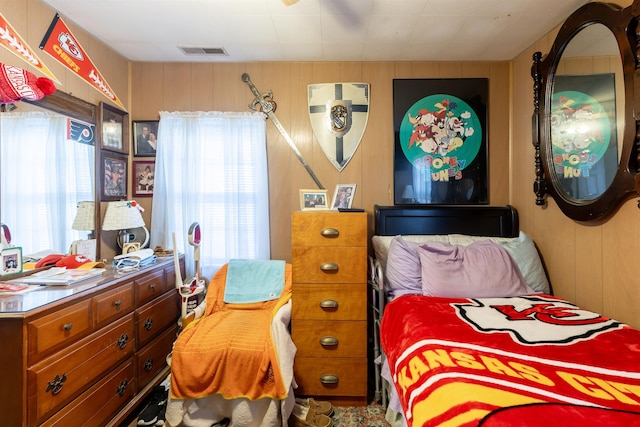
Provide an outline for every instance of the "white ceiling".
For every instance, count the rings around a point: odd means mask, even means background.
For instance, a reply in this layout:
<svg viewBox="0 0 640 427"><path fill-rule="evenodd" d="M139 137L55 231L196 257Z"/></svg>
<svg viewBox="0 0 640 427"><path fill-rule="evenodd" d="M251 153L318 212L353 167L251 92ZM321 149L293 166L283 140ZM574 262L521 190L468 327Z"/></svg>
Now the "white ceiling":
<svg viewBox="0 0 640 427"><path fill-rule="evenodd" d="M442 61L511 60L560 23L572 12L589 0L300 0L289 7L277 0L42 0L57 11L67 23L73 22L132 61L159 62L242 62L265 61L374 61L433 60ZM228 55L185 55L178 47L199 48L224 48Z"/></svg>

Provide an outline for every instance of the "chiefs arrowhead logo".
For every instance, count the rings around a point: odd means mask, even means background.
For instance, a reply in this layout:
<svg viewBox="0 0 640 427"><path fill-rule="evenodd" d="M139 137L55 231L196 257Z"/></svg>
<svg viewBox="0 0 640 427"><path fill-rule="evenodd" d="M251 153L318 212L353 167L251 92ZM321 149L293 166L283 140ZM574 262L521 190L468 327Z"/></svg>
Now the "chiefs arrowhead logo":
<svg viewBox="0 0 640 427"><path fill-rule="evenodd" d="M563 345L590 338L596 335L610 330L619 329L623 324L598 314L588 311L562 300L533 296L521 296L523 297L471 299L472 303L454 304L458 316L471 325L480 332L489 333L509 333L514 340L526 345L535 345L550 344Z"/></svg>

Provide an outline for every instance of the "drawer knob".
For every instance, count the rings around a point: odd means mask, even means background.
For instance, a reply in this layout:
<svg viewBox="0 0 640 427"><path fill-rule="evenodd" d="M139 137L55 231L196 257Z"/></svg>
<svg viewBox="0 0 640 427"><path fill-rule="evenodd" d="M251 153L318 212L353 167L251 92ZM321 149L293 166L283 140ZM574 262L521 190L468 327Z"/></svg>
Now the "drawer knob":
<svg viewBox="0 0 640 427"><path fill-rule="evenodd" d="M119 396L123 396L125 392L128 385L128 381L126 379L121 381L116 390L116 392Z"/></svg>
<svg viewBox="0 0 640 427"><path fill-rule="evenodd" d="M339 267L337 263L331 262L326 262L322 264L321 263L320 269L325 272L337 272L339 269Z"/></svg>
<svg viewBox="0 0 640 427"><path fill-rule="evenodd" d="M72 323L68 323L63 325L63 330L65 331L69 331L73 328L73 324Z"/></svg>
<svg viewBox="0 0 640 427"><path fill-rule="evenodd" d="M321 346L337 346L338 344L338 339L335 337L329 336L325 336L319 340Z"/></svg>
<svg viewBox="0 0 640 427"><path fill-rule="evenodd" d="M319 306L323 309L333 309L338 308L339 305L337 301L331 299L327 299L320 302Z"/></svg>
<svg viewBox="0 0 640 427"><path fill-rule="evenodd" d="M46 392L47 392L51 391L53 395L57 395L62 390L63 384L66 380L67 376L64 372L61 376L56 374L56 375L52 381L48 382L47 389L46 387Z"/></svg>
<svg viewBox="0 0 640 427"><path fill-rule="evenodd" d="M144 365L144 367L145 371L150 372L153 368L153 357L152 359L151 357L147 359Z"/></svg>
<svg viewBox="0 0 640 427"><path fill-rule="evenodd" d="M122 303L122 301L121 300L117 300L113 302L115 303L114 304L116 308L120 308L120 307Z"/></svg>
<svg viewBox="0 0 640 427"><path fill-rule="evenodd" d="M339 230L334 228L323 228L320 233L323 237L328 238L335 238L339 237Z"/></svg>
<svg viewBox="0 0 640 427"><path fill-rule="evenodd" d="M149 319L148 317L144 323L144 328L148 331L150 331L152 328L153 320L150 316Z"/></svg>
<svg viewBox="0 0 640 427"><path fill-rule="evenodd" d="M117 341L117 347L121 349L123 349L126 347L128 340L128 334L125 333L124 335L123 333Z"/></svg>
<svg viewBox="0 0 640 427"><path fill-rule="evenodd" d="M152 290L155 290L156 289L156 285L157 284L153 283L150 285L150 289Z"/></svg>
<svg viewBox="0 0 640 427"><path fill-rule="evenodd" d="M323 384L336 384L340 381L339 380L338 376L331 374L325 374L320 377L320 382Z"/></svg>

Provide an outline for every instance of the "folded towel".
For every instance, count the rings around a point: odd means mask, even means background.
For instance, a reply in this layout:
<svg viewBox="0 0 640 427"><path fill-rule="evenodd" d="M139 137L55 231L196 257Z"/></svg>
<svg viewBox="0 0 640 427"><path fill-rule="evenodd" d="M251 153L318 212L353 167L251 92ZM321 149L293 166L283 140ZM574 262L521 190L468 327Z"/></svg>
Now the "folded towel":
<svg viewBox="0 0 640 427"><path fill-rule="evenodd" d="M232 304L243 304L274 300L281 296L284 284L285 261L281 260L251 260L235 259L229 261L224 294L224 302Z"/></svg>

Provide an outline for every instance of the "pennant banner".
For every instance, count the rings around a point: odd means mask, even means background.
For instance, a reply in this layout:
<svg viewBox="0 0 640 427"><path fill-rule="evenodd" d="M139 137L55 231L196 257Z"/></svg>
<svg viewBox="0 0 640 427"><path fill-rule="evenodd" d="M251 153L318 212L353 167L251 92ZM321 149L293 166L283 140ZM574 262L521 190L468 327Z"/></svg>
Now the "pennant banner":
<svg viewBox="0 0 640 427"><path fill-rule="evenodd" d="M39 70L51 78L55 83L61 83L46 66L42 62L36 54L27 44L7 21L1 13L0 15L0 44L18 57Z"/></svg>
<svg viewBox="0 0 640 427"><path fill-rule="evenodd" d="M51 24L40 45L40 48L78 75L125 111L126 109L110 87L74 37L69 29L57 13Z"/></svg>

